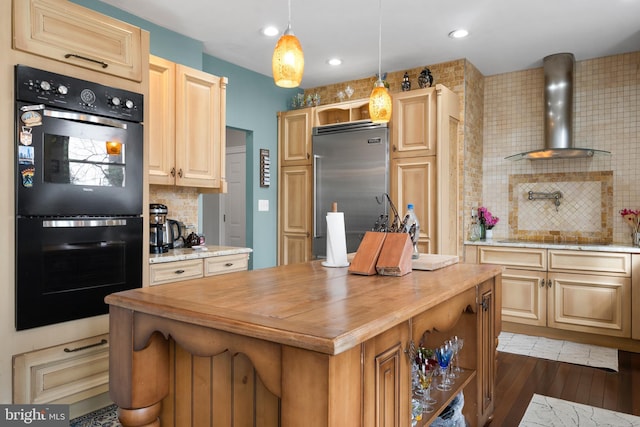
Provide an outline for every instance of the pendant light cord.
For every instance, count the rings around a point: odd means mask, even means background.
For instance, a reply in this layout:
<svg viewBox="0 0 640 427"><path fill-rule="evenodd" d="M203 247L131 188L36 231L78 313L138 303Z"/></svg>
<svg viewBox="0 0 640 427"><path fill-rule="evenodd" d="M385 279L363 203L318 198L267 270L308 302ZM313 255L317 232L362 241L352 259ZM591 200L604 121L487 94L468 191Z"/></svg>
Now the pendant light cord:
<svg viewBox="0 0 640 427"><path fill-rule="evenodd" d="M381 71L381 54L382 32L382 0L379 0L379 58L378 63L379 67L378 80L382 82Z"/></svg>
<svg viewBox="0 0 640 427"><path fill-rule="evenodd" d="M291 0L288 0L288 28L290 31L291 25Z"/></svg>

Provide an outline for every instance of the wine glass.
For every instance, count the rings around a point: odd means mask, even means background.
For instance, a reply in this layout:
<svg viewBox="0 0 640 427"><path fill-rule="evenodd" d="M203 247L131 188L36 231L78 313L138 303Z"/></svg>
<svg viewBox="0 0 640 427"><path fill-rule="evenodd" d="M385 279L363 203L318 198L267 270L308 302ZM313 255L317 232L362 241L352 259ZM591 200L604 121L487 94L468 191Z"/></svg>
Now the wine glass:
<svg viewBox="0 0 640 427"><path fill-rule="evenodd" d="M441 369L442 380L441 381L436 388L442 391L446 391L451 390L451 382L447 374L447 369L451 360L453 354L453 350L450 345L445 343L445 344L435 350L435 354L439 365Z"/></svg>
<svg viewBox="0 0 640 427"><path fill-rule="evenodd" d="M426 364L422 364L418 370L418 376L420 391L422 398L422 408L424 413L430 413L434 411L432 404L436 401L430 397L430 389L432 381L435 371L430 365Z"/></svg>
<svg viewBox="0 0 640 427"><path fill-rule="evenodd" d="M460 368L459 363L459 354L462 349L464 345L464 339L457 336L452 336L451 341L455 343L454 362L454 366L453 371L457 373L457 377L463 370Z"/></svg>
<svg viewBox="0 0 640 427"><path fill-rule="evenodd" d="M453 382L453 379L460 377L457 372L454 368L455 362L458 352L458 343L457 336L455 336L444 342L451 346L453 354L451 362L449 365L449 370L448 374L451 381Z"/></svg>

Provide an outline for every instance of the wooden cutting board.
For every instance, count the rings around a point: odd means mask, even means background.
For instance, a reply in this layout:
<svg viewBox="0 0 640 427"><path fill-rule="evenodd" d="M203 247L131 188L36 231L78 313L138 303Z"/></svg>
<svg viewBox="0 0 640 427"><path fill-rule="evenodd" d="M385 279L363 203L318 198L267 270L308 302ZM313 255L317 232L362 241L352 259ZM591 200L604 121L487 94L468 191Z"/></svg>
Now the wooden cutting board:
<svg viewBox="0 0 640 427"><path fill-rule="evenodd" d="M415 270L435 270L451 265L455 264L459 262L459 257L454 255L426 254L420 254L419 259L412 260L412 268Z"/></svg>

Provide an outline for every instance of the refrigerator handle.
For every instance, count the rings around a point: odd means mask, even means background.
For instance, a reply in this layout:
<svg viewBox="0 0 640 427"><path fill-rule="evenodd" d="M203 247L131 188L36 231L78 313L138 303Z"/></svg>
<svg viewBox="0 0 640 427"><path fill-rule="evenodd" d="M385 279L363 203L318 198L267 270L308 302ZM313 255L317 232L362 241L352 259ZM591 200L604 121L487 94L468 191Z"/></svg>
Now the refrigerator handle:
<svg viewBox="0 0 640 427"><path fill-rule="evenodd" d="M318 204L317 193L317 163L320 156L315 154L313 156L313 199L314 203L313 210L313 238L319 237L317 217L317 208Z"/></svg>

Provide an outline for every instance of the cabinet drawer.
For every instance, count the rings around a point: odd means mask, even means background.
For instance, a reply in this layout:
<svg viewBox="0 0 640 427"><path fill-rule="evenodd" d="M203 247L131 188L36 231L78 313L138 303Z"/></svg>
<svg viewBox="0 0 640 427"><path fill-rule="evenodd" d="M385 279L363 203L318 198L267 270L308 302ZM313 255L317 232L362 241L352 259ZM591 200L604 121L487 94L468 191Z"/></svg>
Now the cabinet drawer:
<svg viewBox="0 0 640 427"><path fill-rule="evenodd" d="M233 255L205 258L204 261L204 275L209 276L222 274L239 271L243 271L248 269L248 254L235 254Z"/></svg>
<svg viewBox="0 0 640 427"><path fill-rule="evenodd" d="M526 248L503 247L479 246L478 262L482 264L497 264L512 268L519 268L533 270L546 270L547 266L546 249Z"/></svg>
<svg viewBox="0 0 640 427"><path fill-rule="evenodd" d="M109 334L98 336L13 356L13 404L45 404L49 403L66 404L72 404L108 392L109 388Z"/></svg>
<svg viewBox="0 0 640 427"><path fill-rule="evenodd" d="M14 0L14 48L34 54L139 82L142 81L142 37L140 28L109 17L67 1L41 0Z"/></svg>
<svg viewBox="0 0 640 427"><path fill-rule="evenodd" d="M180 261L156 264L150 266L150 285L154 285L203 277L203 262L201 259Z"/></svg>
<svg viewBox="0 0 640 427"><path fill-rule="evenodd" d="M549 271L557 271L602 274L613 276L617 276L630 277L631 271L631 255L627 253L593 252L581 251L555 250L549 250L548 259Z"/></svg>

